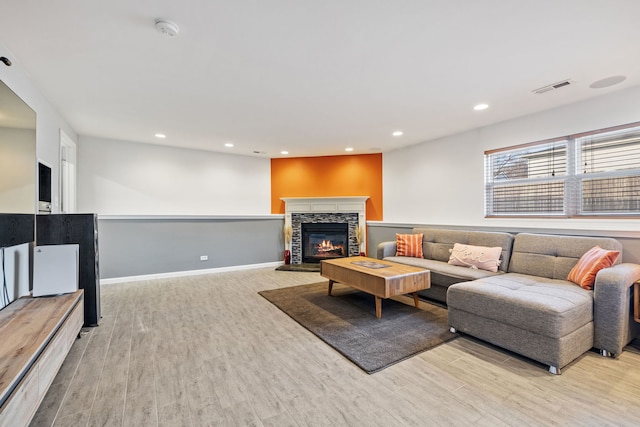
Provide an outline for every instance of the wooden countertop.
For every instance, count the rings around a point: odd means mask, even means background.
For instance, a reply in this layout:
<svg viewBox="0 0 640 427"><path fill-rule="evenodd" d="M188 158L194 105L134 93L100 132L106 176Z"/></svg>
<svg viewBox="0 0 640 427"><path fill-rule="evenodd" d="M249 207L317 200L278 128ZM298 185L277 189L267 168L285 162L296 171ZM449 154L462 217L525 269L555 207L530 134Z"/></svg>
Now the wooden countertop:
<svg viewBox="0 0 640 427"><path fill-rule="evenodd" d="M83 296L83 290L79 290L73 293L55 296L34 298L30 297L20 298L0 311L0 406L4 403L13 390L30 368L65 320Z"/></svg>

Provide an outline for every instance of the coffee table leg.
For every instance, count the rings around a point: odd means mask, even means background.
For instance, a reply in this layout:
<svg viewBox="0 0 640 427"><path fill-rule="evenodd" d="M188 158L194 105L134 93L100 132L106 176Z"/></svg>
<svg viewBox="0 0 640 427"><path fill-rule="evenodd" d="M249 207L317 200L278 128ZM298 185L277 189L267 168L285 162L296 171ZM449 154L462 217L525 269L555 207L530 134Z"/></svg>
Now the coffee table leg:
<svg viewBox="0 0 640 427"><path fill-rule="evenodd" d="M382 302L382 298L375 296L375 302L376 316L379 320L381 318Z"/></svg>
<svg viewBox="0 0 640 427"><path fill-rule="evenodd" d="M415 292L413 293L414 303L416 308L419 308L419 297L417 292Z"/></svg>
<svg viewBox="0 0 640 427"><path fill-rule="evenodd" d="M332 280L329 280L328 289L328 296L331 296L332 292L333 284L336 283Z"/></svg>

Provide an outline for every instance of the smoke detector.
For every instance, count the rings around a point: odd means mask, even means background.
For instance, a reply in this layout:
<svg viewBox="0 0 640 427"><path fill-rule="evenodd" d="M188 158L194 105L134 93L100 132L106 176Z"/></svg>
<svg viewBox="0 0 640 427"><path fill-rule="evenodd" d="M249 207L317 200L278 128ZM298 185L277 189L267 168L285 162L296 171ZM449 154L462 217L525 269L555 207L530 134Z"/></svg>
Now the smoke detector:
<svg viewBox="0 0 640 427"><path fill-rule="evenodd" d="M174 22L166 20L159 19L155 21L155 27L158 32L169 37L176 37L179 31L179 27Z"/></svg>
<svg viewBox="0 0 640 427"><path fill-rule="evenodd" d="M570 85L574 83L571 79L567 79L560 81L534 90L532 92L536 94L540 94L544 93L564 87Z"/></svg>

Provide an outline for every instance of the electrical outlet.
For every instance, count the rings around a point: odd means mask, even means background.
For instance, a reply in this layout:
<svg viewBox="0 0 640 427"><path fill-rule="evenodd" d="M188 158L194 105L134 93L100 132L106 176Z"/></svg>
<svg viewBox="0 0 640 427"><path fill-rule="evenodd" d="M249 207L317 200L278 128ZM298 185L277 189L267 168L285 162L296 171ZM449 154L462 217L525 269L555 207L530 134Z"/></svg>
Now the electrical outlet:
<svg viewBox="0 0 640 427"><path fill-rule="evenodd" d="M200 261L206 261L208 260L208 256L207 255L203 255L201 256L200 257Z"/></svg>

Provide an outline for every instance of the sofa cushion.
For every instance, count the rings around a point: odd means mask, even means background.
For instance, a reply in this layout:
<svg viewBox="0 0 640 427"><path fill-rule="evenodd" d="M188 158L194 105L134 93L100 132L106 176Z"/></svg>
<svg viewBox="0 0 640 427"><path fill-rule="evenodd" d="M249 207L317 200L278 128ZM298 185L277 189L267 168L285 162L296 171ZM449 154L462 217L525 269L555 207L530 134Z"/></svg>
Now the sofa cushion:
<svg viewBox="0 0 640 427"><path fill-rule="evenodd" d="M405 264L428 269L431 271L431 280L432 284L442 284L436 278L437 275L449 277L452 283L457 283L464 281L474 280L499 274L505 274L501 272L495 273L478 269L471 269L467 267L457 266L449 264L447 262L409 257L399 257L385 257L384 260Z"/></svg>
<svg viewBox="0 0 640 427"><path fill-rule="evenodd" d="M608 251L595 245L593 248L586 252L572 269L566 279L577 284L583 288L588 290L592 289L595 282L596 275L601 269L611 267L620 255L620 251Z"/></svg>
<svg viewBox="0 0 640 427"><path fill-rule="evenodd" d="M622 251L622 245L617 240L609 238L583 237L521 233L516 235L513 246L508 272L525 274L561 280L566 280L570 271L584 253L596 245L608 250ZM620 262L620 256L616 263Z"/></svg>
<svg viewBox="0 0 640 427"><path fill-rule="evenodd" d="M562 337L593 321L593 293L564 280L556 280L513 273L509 273L485 278L474 281L460 283L450 286L447 292L447 305L451 307L515 327L553 338Z"/></svg>
<svg viewBox="0 0 640 427"><path fill-rule="evenodd" d="M501 247L491 247L477 246L465 244L455 243L448 261L449 264L467 267L474 269L480 269L493 272L497 272L500 263Z"/></svg>
<svg viewBox="0 0 640 427"><path fill-rule="evenodd" d="M402 256L422 258L423 256L422 244L423 236L422 234L396 234L396 245L397 249L396 256Z"/></svg>
<svg viewBox="0 0 640 427"><path fill-rule="evenodd" d="M499 270L506 272L508 268L513 241L513 237L510 233L496 232L488 232L457 230L444 229L414 228L412 233L419 233L423 234L423 250L424 258L448 262L453 247L455 243L492 247L500 246L502 248L501 257L501 263Z"/></svg>

